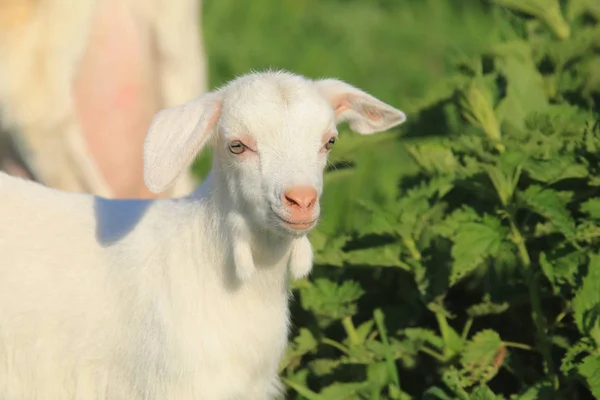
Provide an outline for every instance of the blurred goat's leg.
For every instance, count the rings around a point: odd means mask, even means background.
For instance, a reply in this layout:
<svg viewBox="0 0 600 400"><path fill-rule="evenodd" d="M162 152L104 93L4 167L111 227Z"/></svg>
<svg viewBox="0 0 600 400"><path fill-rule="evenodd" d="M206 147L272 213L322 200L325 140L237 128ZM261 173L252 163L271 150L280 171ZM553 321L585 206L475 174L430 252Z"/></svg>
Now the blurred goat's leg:
<svg viewBox="0 0 600 400"><path fill-rule="evenodd" d="M76 129L71 94L71 80L76 67L76 62L84 49L89 30L89 19L93 12L94 0L73 1L67 0L0 0L0 106L2 110L2 126L4 134L12 136L11 143L18 143L18 154L26 160L29 171L35 171L34 177L51 186L74 191L92 191L104 195L108 194L108 188L102 184L91 187L100 180L97 173L93 176L83 175L91 170L94 175L95 167L91 158L82 166L73 165L64 134L65 130ZM7 161L10 166L15 164L14 158ZM12 171L12 167L4 167Z"/></svg>
<svg viewBox="0 0 600 400"><path fill-rule="evenodd" d="M208 90L208 77L207 66L202 29L202 0L154 0L154 7L145 6L151 13L157 60L158 72L162 97L161 107L165 108L184 103ZM175 183L169 194L176 197L185 195L191 192L197 184L192 176L191 172L187 171ZM140 5L146 4L141 0Z"/></svg>
<svg viewBox="0 0 600 400"><path fill-rule="evenodd" d="M143 1L103 0L97 9L88 46L75 81L75 99L83 133L91 153L108 183L118 197L154 197L143 182L142 163L143 141L152 118L159 109L182 103L202 93L205 89L205 70L200 28L199 4L197 0L173 0ZM187 194L193 190L194 185L189 174L178 181L174 189L168 194L177 196Z"/></svg>
<svg viewBox="0 0 600 400"><path fill-rule="evenodd" d="M50 186L73 191L87 191L110 197L152 197L143 183L141 154L144 136L153 115L161 108L184 102L206 90L206 73L200 26L200 5L198 0L46 0L0 0L0 17L12 23L0 25L0 99L4 113L10 116L7 126L15 128L28 146L26 156L39 174L40 180ZM189 173L180 179L168 196L187 195L195 186Z"/></svg>

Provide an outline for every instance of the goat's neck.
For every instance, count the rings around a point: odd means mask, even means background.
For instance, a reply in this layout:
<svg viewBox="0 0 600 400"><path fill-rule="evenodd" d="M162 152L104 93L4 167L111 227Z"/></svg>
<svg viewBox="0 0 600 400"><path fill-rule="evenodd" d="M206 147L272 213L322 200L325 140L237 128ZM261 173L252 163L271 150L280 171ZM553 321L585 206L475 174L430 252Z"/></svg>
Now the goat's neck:
<svg viewBox="0 0 600 400"><path fill-rule="evenodd" d="M222 177L215 174L215 168L205 180L201 193L209 198L209 202L215 210L214 215L219 217L217 223L230 244L228 253L232 258L232 262L235 266L235 274L238 280L242 282L246 281L257 273L267 273L271 275L275 274L284 276L286 272L293 240L292 237L283 236L271 231L252 226L250 221L242 215L242 211L235 208L225 188L217 183Z"/></svg>

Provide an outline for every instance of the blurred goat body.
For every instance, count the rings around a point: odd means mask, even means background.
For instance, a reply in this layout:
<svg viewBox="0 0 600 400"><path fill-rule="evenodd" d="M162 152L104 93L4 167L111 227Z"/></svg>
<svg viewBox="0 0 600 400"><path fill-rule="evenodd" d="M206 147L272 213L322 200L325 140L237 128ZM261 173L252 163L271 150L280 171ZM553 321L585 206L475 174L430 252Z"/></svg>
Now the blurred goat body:
<svg viewBox="0 0 600 400"><path fill-rule="evenodd" d="M76 192L89 192L108 197L136 197L145 195L142 177L142 142L153 115L160 109L182 103L206 91L206 70L201 32L201 0L0 0L0 109L2 113L2 127L34 178L51 187ZM176 197L193 191L194 183L189 172L182 175L168 194Z"/></svg>

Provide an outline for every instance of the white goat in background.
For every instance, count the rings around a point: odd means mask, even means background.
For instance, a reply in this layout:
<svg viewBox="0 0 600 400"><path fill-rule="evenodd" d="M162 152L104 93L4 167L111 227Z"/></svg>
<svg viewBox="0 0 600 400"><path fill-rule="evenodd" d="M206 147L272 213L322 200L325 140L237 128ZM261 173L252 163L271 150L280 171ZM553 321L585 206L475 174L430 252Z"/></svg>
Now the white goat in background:
<svg viewBox="0 0 600 400"><path fill-rule="evenodd" d="M144 150L145 182L153 192L165 192L206 144L213 145L213 169L196 193L181 199L111 200L86 194L68 193L0 173L0 395L1 399L222 400L265 400L279 397L283 389L276 371L288 340L288 279L306 276L312 267L312 249L306 235L317 224L324 169L329 152L337 138L336 124L346 120L353 131L371 135L405 122L405 114L354 87L336 79L311 80L291 73L270 71L243 75L221 88L181 105L156 113L146 138Z"/></svg>
<svg viewBox="0 0 600 400"><path fill-rule="evenodd" d="M201 0L0 0L0 106L4 133L0 138L0 167L16 175L28 175L48 186L68 191L93 193L107 197L153 197L143 184L142 144L153 115L161 109L180 104L207 91L206 66L201 29ZM178 196L188 194L195 187L190 171L184 171L167 195Z"/></svg>

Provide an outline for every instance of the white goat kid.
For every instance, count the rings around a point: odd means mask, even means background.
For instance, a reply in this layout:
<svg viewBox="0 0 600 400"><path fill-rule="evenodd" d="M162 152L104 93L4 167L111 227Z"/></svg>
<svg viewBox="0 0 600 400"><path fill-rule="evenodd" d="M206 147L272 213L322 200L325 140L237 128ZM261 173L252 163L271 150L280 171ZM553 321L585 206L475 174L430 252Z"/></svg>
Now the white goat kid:
<svg viewBox="0 0 600 400"><path fill-rule="evenodd" d="M239 77L225 86L182 105L160 111L155 116L145 143L145 181L153 192L165 192L207 143L213 144L214 160L210 175L194 195L183 199L139 200L111 200L93 196L59 191L0 173L0 399L220 400L273 399L283 394L277 368L288 340L288 271L296 278L310 273L313 254L306 233L317 223L326 157L337 137L336 124L345 120L356 133L372 134L405 122L405 114L348 84L333 79L311 80L285 72L261 72Z"/></svg>

